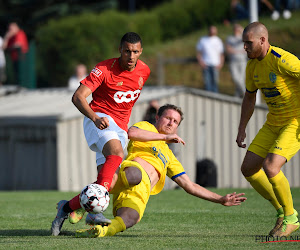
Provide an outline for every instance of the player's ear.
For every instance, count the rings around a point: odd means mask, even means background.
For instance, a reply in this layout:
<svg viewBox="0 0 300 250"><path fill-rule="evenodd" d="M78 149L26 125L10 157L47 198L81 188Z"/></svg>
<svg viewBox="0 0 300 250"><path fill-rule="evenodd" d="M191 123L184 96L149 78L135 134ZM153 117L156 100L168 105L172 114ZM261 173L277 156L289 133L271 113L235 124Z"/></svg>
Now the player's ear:
<svg viewBox="0 0 300 250"><path fill-rule="evenodd" d="M122 50L122 47L120 45L119 47L119 51L121 54Z"/></svg>
<svg viewBox="0 0 300 250"><path fill-rule="evenodd" d="M266 40L265 37L262 37L260 38L261 44L264 44Z"/></svg>

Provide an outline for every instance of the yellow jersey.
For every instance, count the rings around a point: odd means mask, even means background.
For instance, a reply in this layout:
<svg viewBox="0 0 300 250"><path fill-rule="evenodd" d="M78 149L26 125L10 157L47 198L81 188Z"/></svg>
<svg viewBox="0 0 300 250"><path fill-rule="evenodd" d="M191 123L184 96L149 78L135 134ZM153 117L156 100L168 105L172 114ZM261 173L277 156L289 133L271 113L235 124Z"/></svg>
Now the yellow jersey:
<svg viewBox="0 0 300 250"><path fill-rule="evenodd" d="M135 141L130 140L127 148L128 154L125 160L132 160L137 157L139 157L143 159L152 165L156 169L159 174L160 178L156 185L152 188L151 195L155 195L162 191L165 183L165 179L166 175L173 180L177 177L186 173L182 165L177 159L169 148L165 141L149 141L145 142ZM140 121L132 126L145 130L153 132L158 133L157 129L151 123L144 121Z"/></svg>
<svg viewBox="0 0 300 250"><path fill-rule="evenodd" d="M251 93L260 89L263 97L269 109L266 123L275 126L282 126L291 123L298 123L297 121L300 117L300 61L296 56L278 47L270 46L267 54L261 61L254 59L249 60L246 69L246 90Z"/></svg>

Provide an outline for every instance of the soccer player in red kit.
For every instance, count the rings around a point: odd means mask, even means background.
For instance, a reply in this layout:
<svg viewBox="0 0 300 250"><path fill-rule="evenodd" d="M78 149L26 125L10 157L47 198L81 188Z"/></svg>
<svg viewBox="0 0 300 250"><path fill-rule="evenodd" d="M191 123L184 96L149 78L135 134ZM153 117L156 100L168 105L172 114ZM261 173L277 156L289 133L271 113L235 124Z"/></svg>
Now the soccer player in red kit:
<svg viewBox="0 0 300 250"><path fill-rule="evenodd" d="M72 97L72 101L79 111L85 115L84 120L84 131L87 142L91 150L96 151L96 160L98 171L98 175L96 183L103 186L109 191L116 171L123 160L124 152L128 139L127 133L129 120L133 106L137 100L144 85L150 74L150 68L138 58L142 53L142 41L139 35L133 32L129 32L122 37L119 49L120 57L106 60L97 64L88 76L84 79ZM51 230L53 235L58 235L64 222L70 212L70 222L75 223L78 221L72 221L72 212L81 208L79 198L79 194L69 201L61 200L57 205L57 215L52 224ZM95 224L109 222L102 214L97 214L99 220ZM92 93L92 100L90 104L87 103L86 98ZM82 208L82 217L84 212Z"/></svg>

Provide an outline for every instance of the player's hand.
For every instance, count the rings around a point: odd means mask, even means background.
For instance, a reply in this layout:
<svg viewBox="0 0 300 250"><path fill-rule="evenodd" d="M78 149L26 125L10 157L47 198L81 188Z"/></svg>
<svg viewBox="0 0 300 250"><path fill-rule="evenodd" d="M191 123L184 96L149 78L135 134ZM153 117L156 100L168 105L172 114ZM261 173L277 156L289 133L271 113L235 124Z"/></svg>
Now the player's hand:
<svg viewBox="0 0 300 250"><path fill-rule="evenodd" d="M95 126L101 130L105 129L105 128L109 127L109 121L107 117L99 117L95 120L94 124L97 125Z"/></svg>
<svg viewBox="0 0 300 250"><path fill-rule="evenodd" d="M245 145L247 144L243 143L246 137L246 133L245 131L241 132L239 130L237 137L236 142L239 147L244 148L247 146Z"/></svg>
<svg viewBox="0 0 300 250"><path fill-rule="evenodd" d="M168 143L183 143L181 144L185 145L185 141L180 137L176 134L169 134L167 135L166 136L166 140L164 140Z"/></svg>
<svg viewBox="0 0 300 250"><path fill-rule="evenodd" d="M235 194L237 193L236 192L229 194L226 194L228 195L222 197L221 200L221 204L225 206L232 206L241 205L241 203L245 201L248 198L244 197L241 197L246 194L244 193Z"/></svg>

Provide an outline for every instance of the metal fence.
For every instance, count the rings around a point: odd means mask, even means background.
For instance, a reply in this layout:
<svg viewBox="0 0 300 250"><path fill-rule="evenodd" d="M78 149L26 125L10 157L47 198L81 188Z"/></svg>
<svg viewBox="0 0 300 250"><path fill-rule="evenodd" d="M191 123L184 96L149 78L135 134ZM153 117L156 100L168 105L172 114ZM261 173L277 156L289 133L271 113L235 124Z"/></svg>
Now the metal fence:
<svg viewBox="0 0 300 250"><path fill-rule="evenodd" d="M95 154L88 147L84 138L82 126L83 117L76 109L71 102L72 93L66 92L41 93L37 91L33 91L26 94L12 95L0 98L0 190L14 190L51 189L65 191L79 191L88 183L93 182L96 177L96 171ZM160 88L156 87L143 90L140 98L133 109L129 126L141 120L147 108L149 99L157 99L161 105L171 103L181 107L185 117L179 128L178 134L186 141L186 146L176 145L177 155L191 179L196 180L196 164L198 160L207 158L212 160L217 166L217 187L224 188L230 187L239 188L250 187L240 172L240 166L247 150L238 148L235 142L240 115L241 99L237 98L184 87L168 87ZM265 121L267 110L265 106L257 106L248 126L246 143L249 144ZM300 159L298 153L283 169L292 187L300 187L300 174L299 167ZM176 185L169 179L166 183L166 188L172 188Z"/></svg>

